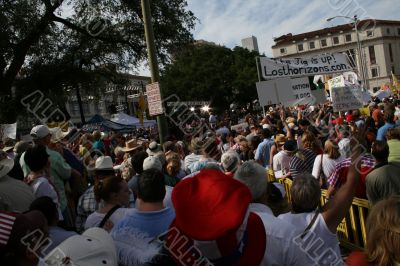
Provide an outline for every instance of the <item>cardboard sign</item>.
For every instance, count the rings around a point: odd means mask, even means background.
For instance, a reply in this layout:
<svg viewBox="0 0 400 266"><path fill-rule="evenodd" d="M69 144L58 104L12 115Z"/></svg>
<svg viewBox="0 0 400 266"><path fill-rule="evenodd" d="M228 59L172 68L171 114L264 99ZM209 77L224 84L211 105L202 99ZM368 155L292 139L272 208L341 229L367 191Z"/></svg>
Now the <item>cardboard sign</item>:
<svg viewBox="0 0 400 266"><path fill-rule="evenodd" d="M156 83L147 84L146 87L146 91L147 99L148 103L149 113L152 116L163 114L164 112L161 99L159 84L158 82L154 82Z"/></svg>
<svg viewBox="0 0 400 266"><path fill-rule="evenodd" d="M237 132L239 131L243 131L249 126L247 122L243 122L245 123L236 124L238 125L231 126L231 130L237 131Z"/></svg>
<svg viewBox="0 0 400 266"><path fill-rule="evenodd" d="M260 57L261 73L263 78L267 80L278 78L291 77L312 76L317 75L351 71L352 69L345 55L339 53L320 55L310 57L288 59L284 58L274 59L266 57Z"/></svg>
<svg viewBox="0 0 400 266"><path fill-rule="evenodd" d="M263 106L283 103L289 101L294 100L294 96L292 88L292 84L290 79L286 78L287 79L281 79L265 81L257 82L256 84L260 105Z"/></svg>
<svg viewBox="0 0 400 266"><path fill-rule="evenodd" d="M363 96L362 91L360 87L356 85L347 85L349 86L341 87L336 87L332 88L332 92L331 96L333 104L333 109L335 112L342 111L346 111L350 110L359 109L363 107Z"/></svg>

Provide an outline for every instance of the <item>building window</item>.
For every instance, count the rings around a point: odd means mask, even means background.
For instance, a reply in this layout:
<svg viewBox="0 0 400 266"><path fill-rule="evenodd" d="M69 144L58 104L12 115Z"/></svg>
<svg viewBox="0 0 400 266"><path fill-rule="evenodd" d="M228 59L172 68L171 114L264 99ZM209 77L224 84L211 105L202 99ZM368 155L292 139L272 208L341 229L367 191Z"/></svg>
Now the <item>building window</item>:
<svg viewBox="0 0 400 266"><path fill-rule="evenodd" d="M371 76L374 78L379 76L378 68L374 67L376 68L371 68Z"/></svg>
<svg viewBox="0 0 400 266"><path fill-rule="evenodd" d="M369 50L370 64L376 64L376 58L374 46L369 46L368 49Z"/></svg>
<svg viewBox="0 0 400 266"><path fill-rule="evenodd" d="M339 44L339 37L333 37L333 44L336 44L334 45Z"/></svg>
<svg viewBox="0 0 400 266"><path fill-rule="evenodd" d="M328 40L325 39L321 40L321 45L322 47L326 47L327 45L327 41Z"/></svg>
<svg viewBox="0 0 400 266"><path fill-rule="evenodd" d="M367 38L368 37L373 37L374 35L373 31L371 30L370 30L366 31Z"/></svg>
<svg viewBox="0 0 400 266"><path fill-rule="evenodd" d="M315 49L315 42L309 42L309 49Z"/></svg>
<svg viewBox="0 0 400 266"><path fill-rule="evenodd" d="M298 51L303 51L304 49L303 44L299 44L297 45Z"/></svg>
<svg viewBox="0 0 400 266"><path fill-rule="evenodd" d="M281 54L286 54L286 48L281 48L280 51Z"/></svg>
<svg viewBox="0 0 400 266"><path fill-rule="evenodd" d="M351 34L347 34L346 36L345 34L345 38L346 42L351 42L352 41L352 37Z"/></svg>
<svg viewBox="0 0 400 266"><path fill-rule="evenodd" d="M386 29L387 34L391 34L391 29L389 28Z"/></svg>
<svg viewBox="0 0 400 266"><path fill-rule="evenodd" d="M389 50L390 62L393 62L393 57L392 46L390 42L388 45Z"/></svg>

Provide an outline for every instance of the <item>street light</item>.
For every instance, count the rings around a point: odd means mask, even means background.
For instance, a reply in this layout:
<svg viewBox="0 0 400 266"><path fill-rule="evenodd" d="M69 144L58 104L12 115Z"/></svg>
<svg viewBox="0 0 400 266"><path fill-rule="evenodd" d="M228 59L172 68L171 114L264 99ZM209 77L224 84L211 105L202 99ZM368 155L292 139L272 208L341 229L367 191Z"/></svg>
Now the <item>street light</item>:
<svg viewBox="0 0 400 266"><path fill-rule="evenodd" d="M327 19L328 22L336 18L343 18L350 19L354 25L356 31L358 56L358 60L359 72L361 75L361 80L362 88L364 88L364 84L368 90L368 86L366 80L365 70L363 60L362 52L362 48L360 38L359 36L358 25L360 22L360 21L357 16L358 15L354 15L354 17L344 16L335 16Z"/></svg>

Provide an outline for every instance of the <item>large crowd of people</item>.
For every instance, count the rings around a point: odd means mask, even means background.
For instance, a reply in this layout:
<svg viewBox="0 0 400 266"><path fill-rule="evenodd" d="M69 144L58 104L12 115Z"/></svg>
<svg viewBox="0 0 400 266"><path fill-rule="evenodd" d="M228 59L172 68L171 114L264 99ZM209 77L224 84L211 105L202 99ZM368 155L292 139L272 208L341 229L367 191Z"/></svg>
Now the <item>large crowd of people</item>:
<svg viewBox="0 0 400 266"><path fill-rule="evenodd" d="M272 107L263 115L248 114L242 117L242 121L230 120L229 113L185 122L183 134L174 134L174 128L161 145L152 130L142 130L140 134L121 134L117 132L85 132L76 128L49 128L45 125L34 126L31 131L32 142L6 140L0 152L0 241L1 261L5 265L342 265L400 265L400 101L396 96L389 99L371 99L366 108L368 112L362 112L358 109L335 113L330 102L313 106ZM364 252L353 252L346 260L341 251L336 230L349 210L354 197L367 199L372 209L368 215L367 230L368 245ZM286 191L278 179L289 179L293 181L290 191ZM321 189L327 189L327 204L320 206ZM231 130L234 122L246 123L240 131Z"/></svg>

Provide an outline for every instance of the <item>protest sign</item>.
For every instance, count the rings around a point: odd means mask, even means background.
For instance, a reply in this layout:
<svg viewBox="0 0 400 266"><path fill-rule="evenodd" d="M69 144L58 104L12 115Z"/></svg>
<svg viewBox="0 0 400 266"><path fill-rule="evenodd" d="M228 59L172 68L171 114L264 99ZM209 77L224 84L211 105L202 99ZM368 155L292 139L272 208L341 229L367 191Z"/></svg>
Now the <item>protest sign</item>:
<svg viewBox="0 0 400 266"><path fill-rule="evenodd" d="M15 124L1 124L0 127L0 139L10 138L12 139L16 139L17 125L17 123L13 123Z"/></svg>
<svg viewBox="0 0 400 266"><path fill-rule="evenodd" d="M304 78L299 78L291 79L291 87L293 91L294 98L288 101L282 103L286 106L302 105L306 105L313 104L314 100L311 93L310 85L309 80L307 77L302 77Z"/></svg>
<svg viewBox="0 0 400 266"><path fill-rule="evenodd" d="M231 126L231 130L236 131L238 132L243 131L249 126L247 122L243 122L245 123L241 123L236 125Z"/></svg>
<svg viewBox="0 0 400 266"><path fill-rule="evenodd" d="M294 77L309 76L350 71L352 69L345 55L337 53L338 54L331 54L321 55L305 58L284 58L274 59L266 57L260 57L261 73L263 78L267 80L270 79L288 77Z"/></svg>
<svg viewBox="0 0 400 266"><path fill-rule="evenodd" d="M369 117L370 115L370 111L368 107L364 107L359 109L361 117L362 116Z"/></svg>
<svg viewBox="0 0 400 266"><path fill-rule="evenodd" d="M159 115L164 113L164 112L162 104L160 90L158 81L154 83L148 84L146 86L146 92L148 104L149 112L150 115L153 116Z"/></svg>
<svg viewBox="0 0 400 266"><path fill-rule="evenodd" d="M285 79L281 79L266 81L257 82L256 84L260 105L263 106L277 104L289 101L294 99L293 92L291 86L291 80L287 78Z"/></svg>
<svg viewBox="0 0 400 266"><path fill-rule="evenodd" d="M351 110L358 109L363 107L363 98L362 91L360 87L356 85L348 85L344 87L333 87L331 97L332 97L333 109L335 112L342 111L346 111Z"/></svg>

